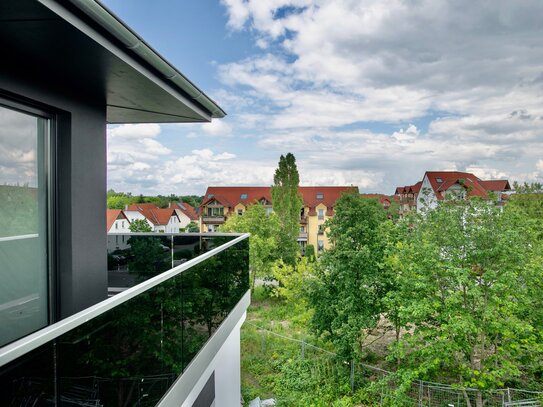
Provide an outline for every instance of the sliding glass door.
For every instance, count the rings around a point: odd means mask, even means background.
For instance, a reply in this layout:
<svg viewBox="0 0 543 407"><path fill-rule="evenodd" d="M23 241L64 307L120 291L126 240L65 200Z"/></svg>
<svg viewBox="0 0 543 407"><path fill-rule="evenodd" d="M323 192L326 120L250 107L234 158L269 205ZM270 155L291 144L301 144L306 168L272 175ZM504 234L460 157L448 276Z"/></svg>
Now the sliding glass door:
<svg viewBox="0 0 543 407"><path fill-rule="evenodd" d="M16 105L0 99L0 347L46 326L49 322L49 262L49 198L50 136L51 120L39 112Z"/></svg>

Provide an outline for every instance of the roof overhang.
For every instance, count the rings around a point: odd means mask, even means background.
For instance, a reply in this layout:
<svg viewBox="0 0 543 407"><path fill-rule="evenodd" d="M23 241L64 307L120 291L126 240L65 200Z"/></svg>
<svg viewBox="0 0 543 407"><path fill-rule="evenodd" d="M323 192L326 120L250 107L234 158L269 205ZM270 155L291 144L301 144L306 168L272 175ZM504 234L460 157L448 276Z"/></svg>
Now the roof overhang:
<svg viewBox="0 0 543 407"><path fill-rule="evenodd" d="M226 116L224 111L154 50L103 5L95 0L18 0L10 2L3 2L0 6L0 34L2 47L9 50L7 55L24 58L54 76L62 79L66 86L72 86L77 92L89 92L105 101L107 108L107 122L112 123L126 123L203 122Z"/></svg>

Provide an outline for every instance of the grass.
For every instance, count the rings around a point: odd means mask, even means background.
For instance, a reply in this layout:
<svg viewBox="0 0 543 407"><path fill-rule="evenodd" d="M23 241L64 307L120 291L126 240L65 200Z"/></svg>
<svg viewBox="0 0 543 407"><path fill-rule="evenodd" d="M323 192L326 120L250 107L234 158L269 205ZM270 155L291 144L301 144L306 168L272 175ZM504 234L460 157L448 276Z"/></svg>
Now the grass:
<svg viewBox="0 0 543 407"><path fill-rule="evenodd" d="M349 368L337 363L334 357L326 352L302 345L301 341L331 350L330 345L319 340L308 331L309 313L270 295L269 291L263 287L257 287L252 298L252 302L247 314L247 319L241 331L241 366L242 394L246 403L258 396L262 399L275 398L278 406L348 406L361 405L359 396L351 394L349 372Z"/></svg>

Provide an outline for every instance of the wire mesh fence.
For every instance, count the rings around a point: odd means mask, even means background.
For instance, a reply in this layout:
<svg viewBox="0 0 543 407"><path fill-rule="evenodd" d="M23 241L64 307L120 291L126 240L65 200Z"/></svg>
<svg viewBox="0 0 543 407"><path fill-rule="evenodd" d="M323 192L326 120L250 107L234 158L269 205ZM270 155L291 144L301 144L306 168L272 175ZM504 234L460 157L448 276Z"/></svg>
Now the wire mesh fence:
<svg viewBox="0 0 543 407"><path fill-rule="evenodd" d="M253 342L253 351L259 352L262 360L268 360L273 364L275 359L281 363L303 364L305 375L300 375L300 381L306 380L310 383L300 383L299 388L305 387L310 391L312 386L317 389L323 386L324 382L333 383L337 386L347 386L351 393L358 391L364 393L362 406L401 406L436 407L543 407L543 392L532 391L510 388L481 391L477 389L463 388L457 386L420 380L413 381L409 386L397 382L395 375L390 371L364 363L338 361L335 353L307 342L302 338L294 338L264 329L250 321L246 321L253 331L254 335L244 338ZM277 396L277 405L298 405L283 393Z"/></svg>

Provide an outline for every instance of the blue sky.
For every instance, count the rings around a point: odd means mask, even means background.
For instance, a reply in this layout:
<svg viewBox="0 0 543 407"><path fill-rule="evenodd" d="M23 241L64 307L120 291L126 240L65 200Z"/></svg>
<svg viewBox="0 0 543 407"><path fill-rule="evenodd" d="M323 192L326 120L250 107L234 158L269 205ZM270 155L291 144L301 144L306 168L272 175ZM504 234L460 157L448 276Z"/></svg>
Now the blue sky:
<svg viewBox="0 0 543 407"><path fill-rule="evenodd" d="M270 185L280 153L293 152L297 158L302 185L358 185L363 192L393 193L396 186L416 183L426 170L467 170L484 179L501 178L523 181L543 181L543 28L538 17L543 15L543 3L537 0L514 3L500 0L489 2L426 0L390 0L264 0L180 1L108 0L103 3L226 110L227 118L205 125L140 125L110 126L108 133L108 186L116 190L148 194L203 194L207 185Z"/></svg>

